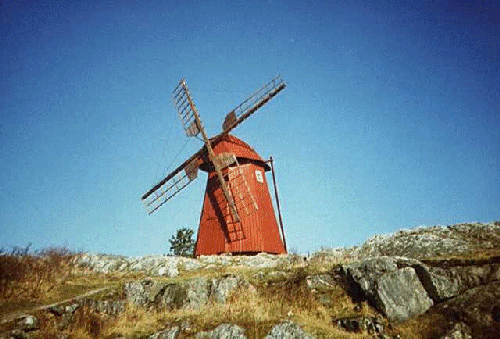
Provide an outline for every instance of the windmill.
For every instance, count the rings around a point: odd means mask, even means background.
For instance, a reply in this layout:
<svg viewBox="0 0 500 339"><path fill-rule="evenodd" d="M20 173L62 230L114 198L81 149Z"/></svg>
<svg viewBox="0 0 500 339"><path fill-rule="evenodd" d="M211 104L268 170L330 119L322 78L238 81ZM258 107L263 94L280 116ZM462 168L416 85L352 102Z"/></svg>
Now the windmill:
<svg viewBox="0 0 500 339"><path fill-rule="evenodd" d="M186 135L191 138L201 136L205 145L190 157L141 197L150 215L197 178L199 169L208 172L208 177L198 232L195 256L226 253L241 254L252 254L263 252L278 254L286 252L286 244L280 215L281 236L276 219L266 179L265 172L272 170L274 183L274 173L272 159L265 161L247 144L229 133L286 87L281 77L277 76L255 92L238 106L227 114L222 126L222 132L212 138L208 137L185 80L181 79L178 85L173 92L173 100Z"/></svg>

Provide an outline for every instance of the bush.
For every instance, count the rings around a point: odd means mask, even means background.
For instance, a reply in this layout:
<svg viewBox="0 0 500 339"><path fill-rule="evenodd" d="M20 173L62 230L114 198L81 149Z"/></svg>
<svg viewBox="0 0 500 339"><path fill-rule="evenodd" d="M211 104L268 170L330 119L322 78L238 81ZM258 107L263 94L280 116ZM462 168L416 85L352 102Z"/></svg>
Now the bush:
<svg viewBox="0 0 500 339"><path fill-rule="evenodd" d="M192 229L182 228L177 230L176 236L172 236L172 237L169 241L171 245L170 250L174 255L189 257L193 256L194 251L195 243L192 239L194 232Z"/></svg>

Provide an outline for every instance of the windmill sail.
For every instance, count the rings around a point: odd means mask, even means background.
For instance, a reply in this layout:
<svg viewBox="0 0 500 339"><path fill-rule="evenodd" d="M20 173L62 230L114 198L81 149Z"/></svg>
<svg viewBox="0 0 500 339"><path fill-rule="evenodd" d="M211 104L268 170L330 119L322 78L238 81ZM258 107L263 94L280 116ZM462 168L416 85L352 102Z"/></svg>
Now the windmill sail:
<svg viewBox="0 0 500 339"><path fill-rule="evenodd" d="M200 120L196 119L197 111L196 107L194 103L191 95L187 87L185 79L184 78L180 80L178 85L173 92L173 100L177 110L180 119L184 128L186 135L190 137L198 135L202 131L202 126L200 126Z"/></svg>
<svg viewBox="0 0 500 339"><path fill-rule="evenodd" d="M208 157L214 167L218 177L224 196L228 203L233 217L237 221L239 221L239 216L233 199L229 192L229 188L223 177L221 170L222 169L216 156L213 151L210 140L203 126L197 109L194 103L186 83L185 79L181 79L178 86L173 91L175 105L187 136L195 136L201 133L208 153Z"/></svg>
<svg viewBox="0 0 500 339"><path fill-rule="evenodd" d="M251 95L237 107L227 114L223 124L223 132L220 134L227 134L257 110L265 104L282 90L286 87L286 86L282 78L278 75L258 90Z"/></svg>
<svg viewBox="0 0 500 339"><path fill-rule="evenodd" d="M168 175L145 194L142 197L143 202L149 214L153 214L157 209L182 190L196 178L201 161L201 156L203 149L201 149L185 162Z"/></svg>

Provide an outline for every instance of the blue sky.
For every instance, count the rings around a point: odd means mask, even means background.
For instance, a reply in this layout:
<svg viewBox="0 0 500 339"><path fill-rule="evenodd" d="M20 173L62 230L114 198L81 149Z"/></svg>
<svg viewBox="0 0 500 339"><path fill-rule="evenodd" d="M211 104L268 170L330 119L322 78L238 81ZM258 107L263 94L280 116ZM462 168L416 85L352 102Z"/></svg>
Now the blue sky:
<svg viewBox="0 0 500 339"><path fill-rule="evenodd" d="M414 226L500 220L500 6L497 2L411 1L118 1L0 1L0 247L24 246L31 242L34 248L61 245L75 250L132 255L169 252L168 238L180 227L197 227L205 184L206 173L152 216L147 215L139 197L173 168L201 147L200 140L185 138L170 95L181 77L185 77L209 134L219 133L224 115L276 74L282 74L288 87L233 132L265 157L274 156L288 246L298 252L311 252L320 248L355 245L374 235Z"/></svg>

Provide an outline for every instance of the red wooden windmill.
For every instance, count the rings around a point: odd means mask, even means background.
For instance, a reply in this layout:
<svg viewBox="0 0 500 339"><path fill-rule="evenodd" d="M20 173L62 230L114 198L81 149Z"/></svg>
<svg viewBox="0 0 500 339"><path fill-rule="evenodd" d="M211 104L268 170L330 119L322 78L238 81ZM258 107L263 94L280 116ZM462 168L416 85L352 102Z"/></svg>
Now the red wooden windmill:
<svg viewBox="0 0 500 339"><path fill-rule="evenodd" d="M285 82L278 76L258 90L226 116L221 133L212 138L208 137L185 81L181 80L173 92L173 99L187 136L203 136L204 146L146 193L142 197L149 214L153 212L188 185L197 177L198 169L208 172L208 178L198 232L195 256L226 253L241 254L252 254L263 252L278 254L286 252L286 245L280 216L281 236L264 172L272 170L272 159L266 162L247 144L228 133L285 88Z"/></svg>

